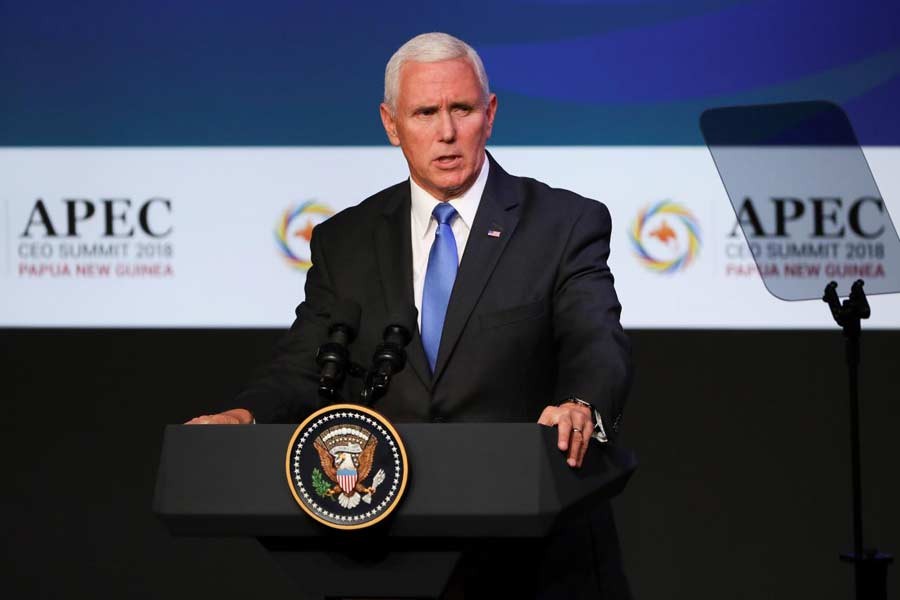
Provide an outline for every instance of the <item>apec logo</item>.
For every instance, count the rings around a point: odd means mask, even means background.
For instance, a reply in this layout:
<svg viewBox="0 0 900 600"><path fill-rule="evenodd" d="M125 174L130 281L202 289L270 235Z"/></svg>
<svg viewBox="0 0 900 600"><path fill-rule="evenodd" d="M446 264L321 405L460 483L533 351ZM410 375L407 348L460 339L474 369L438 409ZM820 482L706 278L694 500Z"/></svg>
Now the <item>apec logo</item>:
<svg viewBox="0 0 900 600"><path fill-rule="evenodd" d="M285 261L296 270L307 271L312 265L310 247L313 229L335 213L327 206L314 200L309 200L289 208L283 212L274 232L277 246Z"/></svg>
<svg viewBox="0 0 900 600"><path fill-rule="evenodd" d="M71 277L95 279L122 278L164 278L174 276L173 204L170 198L154 197L144 200L118 197L114 198L66 198L56 202L46 202L42 197L35 200L22 218L15 252L18 259L16 270L19 278L67 278Z"/></svg>
<svg viewBox="0 0 900 600"><path fill-rule="evenodd" d="M674 273L687 268L695 261L701 246L701 233L697 219L687 208L670 200L665 200L640 210L629 231L629 238L637 258L647 269L659 273Z"/></svg>
<svg viewBox="0 0 900 600"><path fill-rule="evenodd" d="M844 278L884 279L889 276L890 220L882 198L869 196L854 197L826 196L796 197L775 196L766 198L745 197L735 208L736 220L727 237L725 275L739 277L754 276L758 273L768 278L793 279ZM741 229L747 241L741 239Z"/></svg>

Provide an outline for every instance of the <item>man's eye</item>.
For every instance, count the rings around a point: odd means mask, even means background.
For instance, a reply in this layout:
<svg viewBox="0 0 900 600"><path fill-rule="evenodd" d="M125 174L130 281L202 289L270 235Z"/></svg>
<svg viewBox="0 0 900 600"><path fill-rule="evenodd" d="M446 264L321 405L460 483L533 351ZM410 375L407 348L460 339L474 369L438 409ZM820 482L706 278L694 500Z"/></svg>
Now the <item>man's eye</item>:
<svg viewBox="0 0 900 600"><path fill-rule="evenodd" d="M437 110L433 108L426 108L424 109L420 109L415 112L415 115L425 117L432 116L436 114Z"/></svg>
<svg viewBox="0 0 900 600"><path fill-rule="evenodd" d="M472 107L466 106L458 106L453 108L452 112L457 115L465 116L472 112Z"/></svg>

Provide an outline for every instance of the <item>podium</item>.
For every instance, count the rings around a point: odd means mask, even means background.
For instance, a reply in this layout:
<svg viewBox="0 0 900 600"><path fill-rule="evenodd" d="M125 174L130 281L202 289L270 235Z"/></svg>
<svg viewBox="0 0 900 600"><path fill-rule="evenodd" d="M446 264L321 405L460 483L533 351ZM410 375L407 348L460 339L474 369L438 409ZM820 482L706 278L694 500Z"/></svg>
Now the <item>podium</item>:
<svg viewBox="0 0 900 600"><path fill-rule="evenodd" d="M557 430L530 423L461 423L457 424L396 424L409 456L410 478L401 506L384 522L360 531L336 531L309 519L292 497L285 470L286 454L294 425L212 426L168 426L165 430L153 508L174 536L256 537L311 598L385 597L439 598L465 550L489 544L503 551L546 537L557 520L585 510L621 492L637 465L631 451L592 442L581 469L570 469L556 445Z"/></svg>

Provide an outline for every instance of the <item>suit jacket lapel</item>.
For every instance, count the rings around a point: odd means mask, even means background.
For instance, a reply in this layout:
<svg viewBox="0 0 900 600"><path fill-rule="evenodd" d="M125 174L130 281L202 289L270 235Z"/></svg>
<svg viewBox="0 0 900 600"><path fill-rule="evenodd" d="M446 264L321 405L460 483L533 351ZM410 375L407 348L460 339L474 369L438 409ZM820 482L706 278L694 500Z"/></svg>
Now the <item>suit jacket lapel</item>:
<svg viewBox="0 0 900 600"><path fill-rule="evenodd" d="M477 302L502 253L513 234L519 219L519 200L507 175L489 154L490 172L481 201L475 216L450 298L435 369L432 380L436 382L442 373Z"/></svg>
<svg viewBox="0 0 900 600"><path fill-rule="evenodd" d="M410 196L409 185L401 185L398 192L387 202L380 221L375 228L374 244L388 315L399 314L405 307L414 306L412 274L412 256L410 226ZM412 341L406 349L408 366L412 368L427 389L431 388L432 378L417 326L414 328Z"/></svg>

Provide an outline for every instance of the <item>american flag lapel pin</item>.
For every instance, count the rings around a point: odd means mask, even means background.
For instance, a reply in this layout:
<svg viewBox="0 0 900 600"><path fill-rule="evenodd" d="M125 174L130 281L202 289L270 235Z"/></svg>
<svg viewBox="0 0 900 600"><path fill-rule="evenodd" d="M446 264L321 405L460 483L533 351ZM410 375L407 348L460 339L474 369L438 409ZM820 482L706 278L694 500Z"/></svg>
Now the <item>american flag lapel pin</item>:
<svg viewBox="0 0 900 600"><path fill-rule="evenodd" d="M490 237L496 238L500 238L501 234L501 230L496 228L490 228L486 234Z"/></svg>

